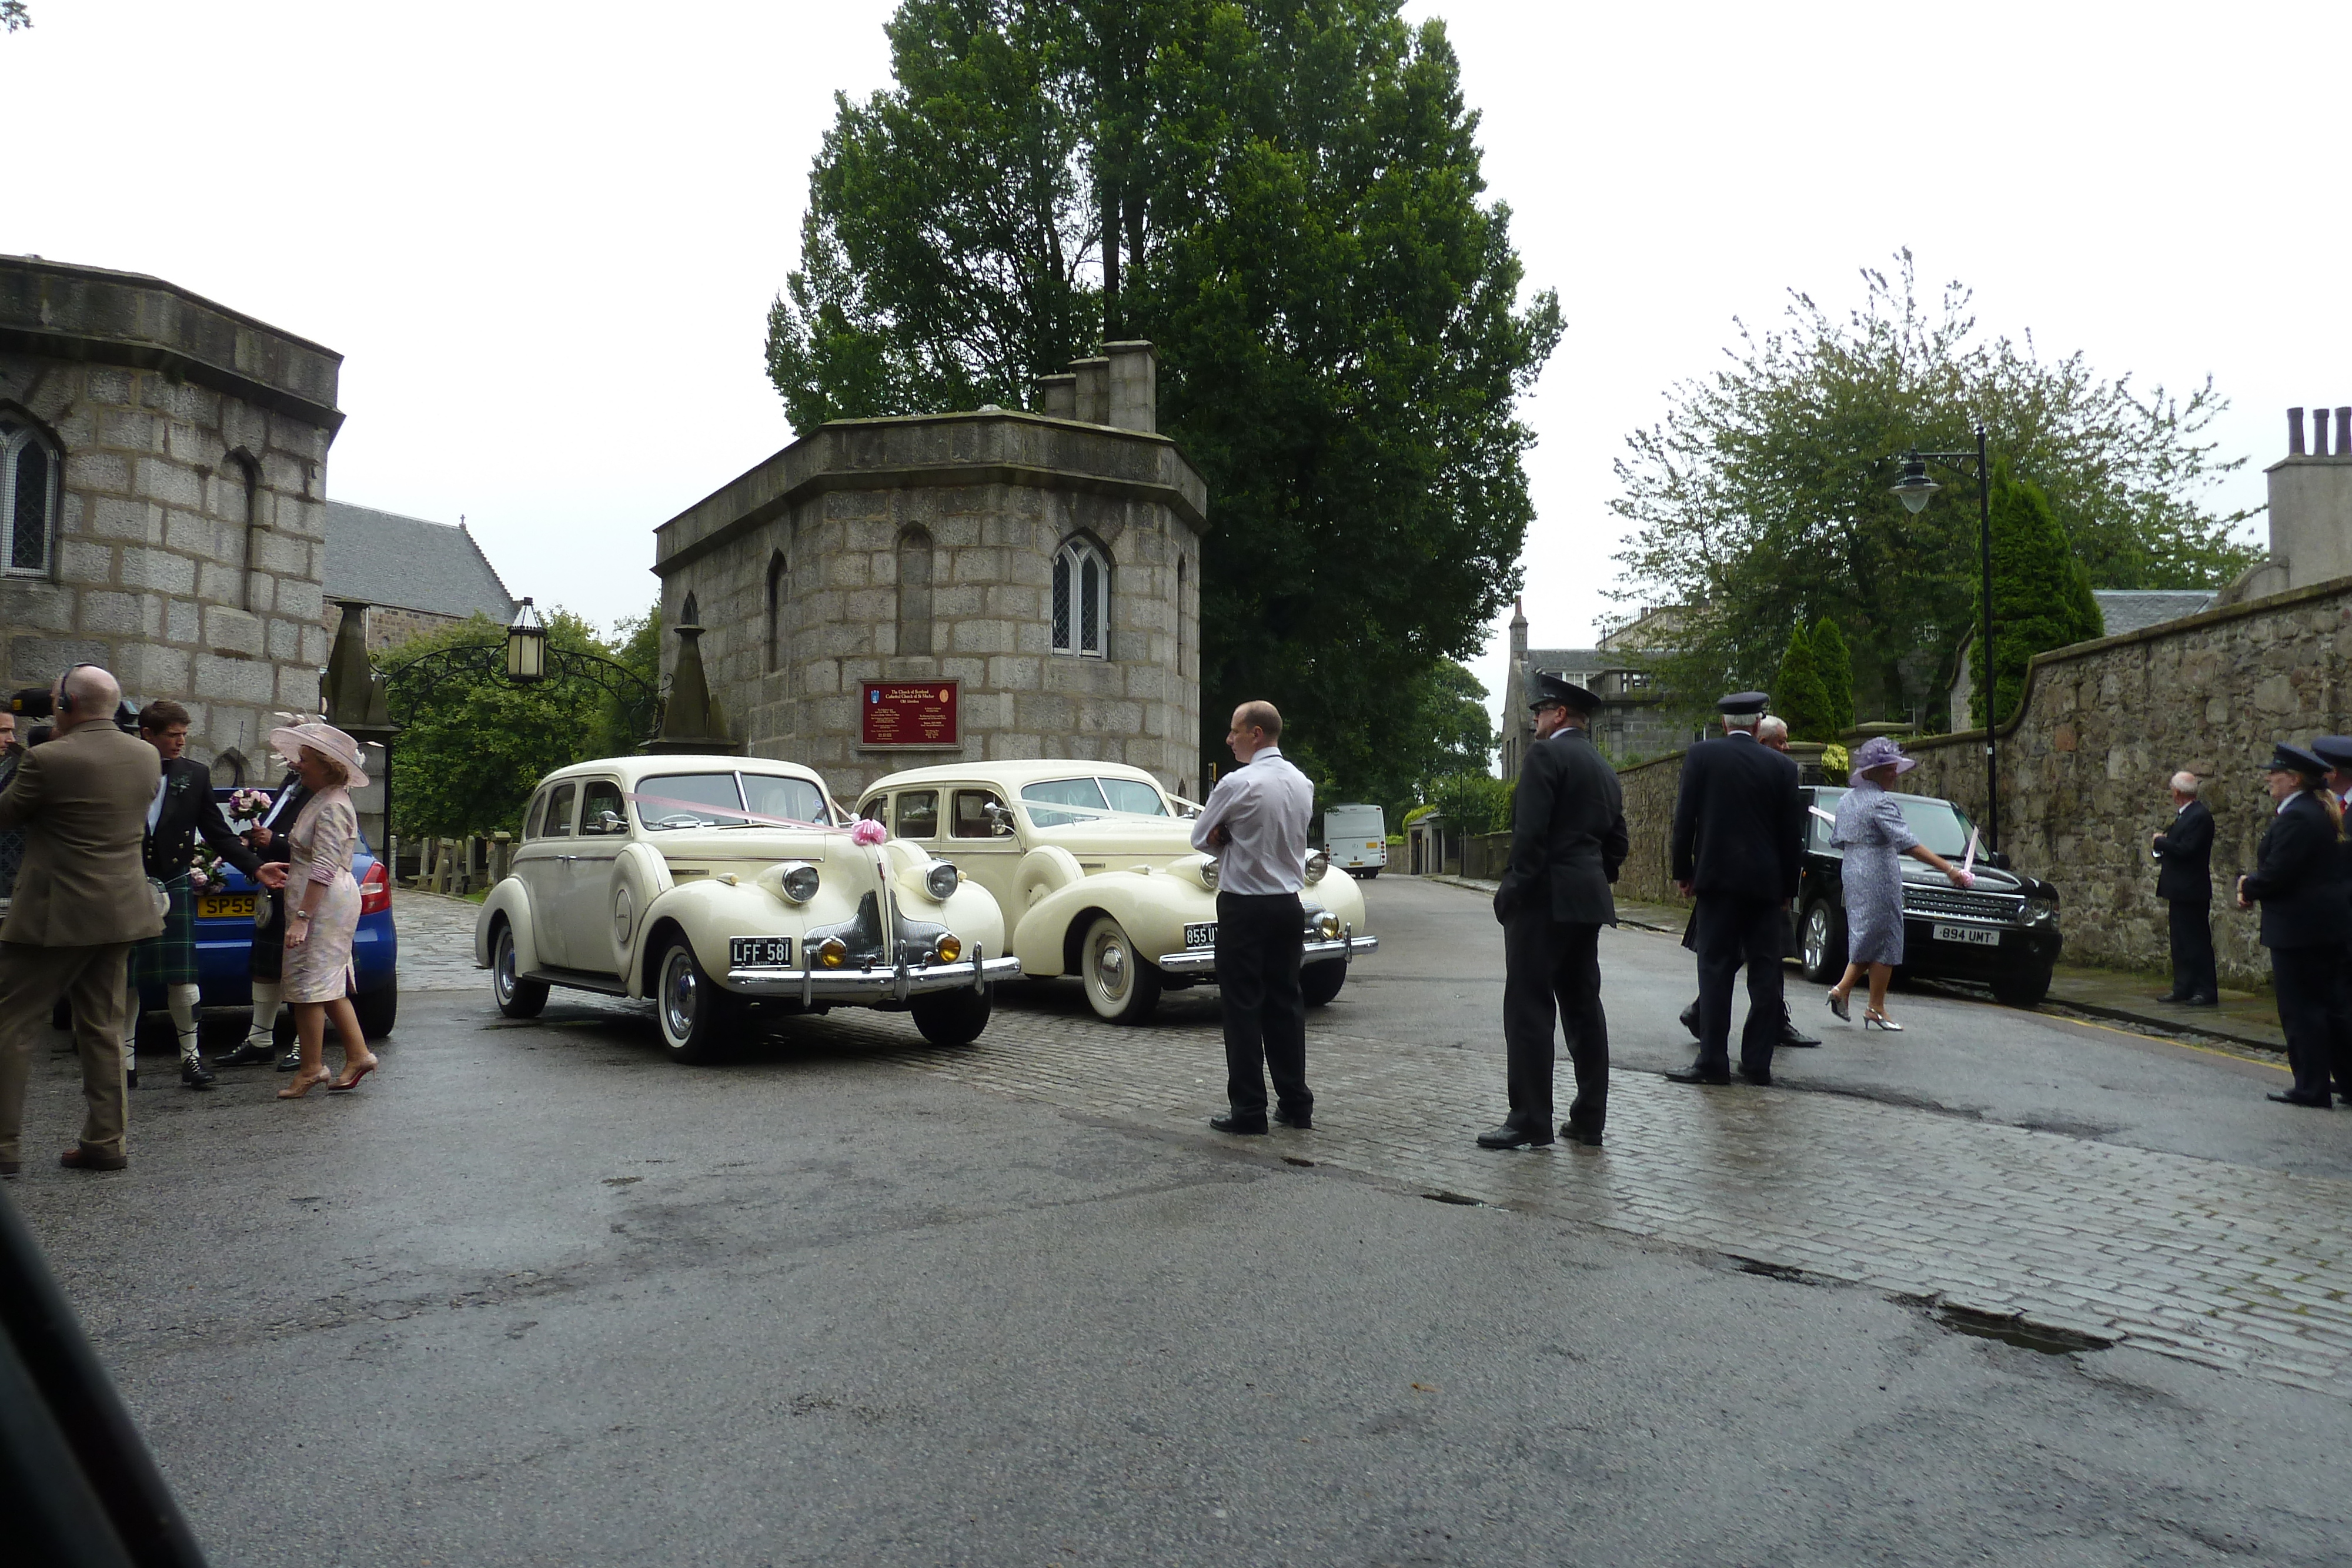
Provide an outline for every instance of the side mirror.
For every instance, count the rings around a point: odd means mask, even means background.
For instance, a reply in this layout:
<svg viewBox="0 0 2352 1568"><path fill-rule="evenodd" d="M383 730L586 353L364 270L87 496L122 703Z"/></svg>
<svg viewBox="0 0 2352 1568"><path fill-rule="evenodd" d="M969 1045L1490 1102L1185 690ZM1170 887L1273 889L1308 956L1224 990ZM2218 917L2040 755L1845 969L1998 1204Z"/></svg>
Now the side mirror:
<svg viewBox="0 0 2352 1568"><path fill-rule="evenodd" d="M990 824L992 836L1011 836L1016 831L1013 811L1003 804L991 800L982 807L983 812Z"/></svg>
<svg viewBox="0 0 2352 1568"><path fill-rule="evenodd" d="M600 811L593 826L593 831L604 834L613 834L625 831L625 823L618 814L608 810Z"/></svg>

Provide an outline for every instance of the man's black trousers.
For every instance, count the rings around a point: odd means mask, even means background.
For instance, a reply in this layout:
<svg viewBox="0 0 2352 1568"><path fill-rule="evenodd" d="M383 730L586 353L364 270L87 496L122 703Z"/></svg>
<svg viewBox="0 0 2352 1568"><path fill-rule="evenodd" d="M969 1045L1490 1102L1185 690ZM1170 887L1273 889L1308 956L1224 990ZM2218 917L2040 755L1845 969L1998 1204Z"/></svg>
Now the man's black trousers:
<svg viewBox="0 0 2352 1568"><path fill-rule="evenodd" d="M1504 924L1507 976L1503 1004L1511 1126L1549 1134L1552 1127L1556 1024L1564 1025L1578 1089L1567 1120L1574 1130L1597 1134L1604 1130L1608 1092L1609 1051L1605 1014L1601 1001L1597 925L1559 923L1545 910L1521 910L1507 916Z"/></svg>
<svg viewBox="0 0 2352 1568"><path fill-rule="evenodd" d="M2352 943L2338 949L2330 1015L2331 1055L2331 1073L2336 1092L2352 1100Z"/></svg>
<svg viewBox="0 0 2352 1568"><path fill-rule="evenodd" d="M2330 1022L2337 968L2343 958L2340 944L2315 946L2273 947L2270 950L2276 998L2296 1093L2307 1099L2330 1102L2333 1048Z"/></svg>
<svg viewBox="0 0 2352 1568"><path fill-rule="evenodd" d="M1218 922L1215 957L1229 1076L1228 1093L1232 1113L1239 1118L1264 1117L1267 1108L1267 1076L1282 1109L1300 1117L1311 1113L1313 1099L1305 1077L1305 1006L1299 980L1305 922L1301 902L1296 894L1260 895L1219 892L1216 901Z"/></svg>
<svg viewBox="0 0 2352 1568"><path fill-rule="evenodd" d="M1699 989L1700 1047L1696 1065L1707 1071L1728 1069L1728 1031L1733 976L1744 964L1747 968L1749 1006L1742 1034L1741 1066L1751 1072L1769 1073L1774 1048L1784 1019L1782 958L1785 944L1785 915L1778 901L1757 901L1701 893L1696 901L1696 946Z"/></svg>
<svg viewBox="0 0 2352 1568"><path fill-rule="evenodd" d="M2168 900L2169 936L2173 978L2172 996L2201 999L2216 998L2218 986L2210 919L2210 903Z"/></svg>

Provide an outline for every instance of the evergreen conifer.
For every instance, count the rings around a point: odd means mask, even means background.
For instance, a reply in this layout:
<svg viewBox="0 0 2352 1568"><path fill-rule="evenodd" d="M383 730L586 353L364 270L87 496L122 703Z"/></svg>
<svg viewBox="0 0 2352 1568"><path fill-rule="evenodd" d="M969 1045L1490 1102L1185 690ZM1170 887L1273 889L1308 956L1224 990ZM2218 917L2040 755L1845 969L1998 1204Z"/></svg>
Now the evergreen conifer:
<svg viewBox="0 0 2352 1568"><path fill-rule="evenodd" d="M2105 620L2090 588L2088 577L2043 491L2032 482L2013 477L2005 461L1994 464L1990 499L1994 630L1991 668L1994 682L1996 722L2008 722L2021 700L2028 666L2034 653L2103 636ZM1985 723L1985 659L1973 657L1972 720L1979 727ZM1982 628L1983 603L1981 588L1976 597L1975 625Z"/></svg>
<svg viewBox="0 0 2352 1568"><path fill-rule="evenodd" d="M1849 647L1836 622L1825 614L1815 624L1810 640L1813 663L1827 696L1832 732L1828 739L1852 729L1855 721L1853 665Z"/></svg>
<svg viewBox="0 0 2352 1568"><path fill-rule="evenodd" d="M1801 622L1793 627L1776 677L1771 695L1772 711L1787 722L1791 740L1825 741L1836 738L1832 725L1830 698L1818 673L1812 650Z"/></svg>

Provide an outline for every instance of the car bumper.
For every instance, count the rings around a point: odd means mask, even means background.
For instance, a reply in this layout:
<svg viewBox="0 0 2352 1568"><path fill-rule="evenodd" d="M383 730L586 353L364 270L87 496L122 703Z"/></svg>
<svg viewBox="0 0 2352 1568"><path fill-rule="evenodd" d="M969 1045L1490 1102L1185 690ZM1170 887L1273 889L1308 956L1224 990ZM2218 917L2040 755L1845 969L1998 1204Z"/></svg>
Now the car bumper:
<svg viewBox="0 0 2352 1568"><path fill-rule="evenodd" d="M1335 959L1344 961L1378 950L1379 937L1370 935L1307 942L1302 947L1301 961L1303 965ZM1162 956L1154 961L1160 968L1168 973L1200 977L1213 977L1215 966L1214 948L1200 948Z"/></svg>
<svg viewBox="0 0 2352 1568"><path fill-rule="evenodd" d="M782 968L731 968L723 979L727 989L752 998L794 1000L803 1003L847 1001L867 1003L907 1000L910 997L978 988L1020 977L1018 958L977 956L955 963L843 970Z"/></svg>
<svg viewBox="0 0 2352 1568"><path fill-rule="evenodd" d="M2002 937L1998 947L1935 939L1932 929L1938 922L1910 917L1905 921L1905 969L1911 973L1983 980L2032 967L2045 967L2054 963L2063 949L2063 936L2055 927L2044 925L1995 927Z"/></svg>

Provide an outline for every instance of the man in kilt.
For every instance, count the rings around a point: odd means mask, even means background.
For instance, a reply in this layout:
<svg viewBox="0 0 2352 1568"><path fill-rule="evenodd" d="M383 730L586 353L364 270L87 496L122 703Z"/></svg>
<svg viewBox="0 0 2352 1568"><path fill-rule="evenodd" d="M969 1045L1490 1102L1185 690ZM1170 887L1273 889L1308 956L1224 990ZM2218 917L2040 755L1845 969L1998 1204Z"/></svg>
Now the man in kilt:
<svg viewBox="0 0 2352 1568"><path fill-rule="evenodd" d="M211 1089L215 1081L198 1044L194 895L189 873L197 833L221 858L251 879L257 873L258 860L229 827L215 800L209 769L183 756L192 718L185 707L166 699L149 703L139 715L140 737L158 752L161 776L148 814L144 850L145 873L164 884L171 901L162 934L134 945L130 956L123 1055L130 1085L136 1087L136 1040L143 991L162 988L177 1034L183 1084L192 1089Z"/></svg>

